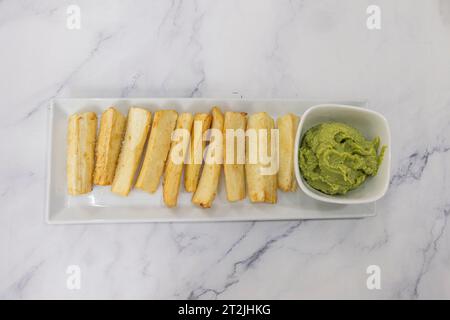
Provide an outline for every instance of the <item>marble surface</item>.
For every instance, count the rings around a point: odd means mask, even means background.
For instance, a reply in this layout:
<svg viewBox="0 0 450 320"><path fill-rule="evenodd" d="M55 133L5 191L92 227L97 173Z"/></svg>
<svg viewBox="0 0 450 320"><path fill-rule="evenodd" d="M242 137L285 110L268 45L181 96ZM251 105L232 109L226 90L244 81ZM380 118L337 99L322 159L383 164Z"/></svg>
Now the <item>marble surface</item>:
<svg viewBox="0 0 450 320"><path fill-rule="evenodd" d="M450 298L450 169L450 1L312 1L178 1L63 1L1 0L0 5L0 91L2 100L0 114L0 299L25 298L189 298L193 299L260 298L364 298L411 299ZM56 97L191 97L287 98L332 100L367 99L371 108L384 114L390 122L393 140L391 185L387 195L377 203L378 216L362 220L195 224L155 224L50 226L44 223L46 120L49 99ZM381 8L381 30L369 30L366 26L367 8L372 3ZM81 30L67 29L67 6L77 4L81 10ZM378 265L381 271L381 289L369 290L366 284L369 265ZM80 266L80 289L72 290L67 285L70 265Z"/></svg>

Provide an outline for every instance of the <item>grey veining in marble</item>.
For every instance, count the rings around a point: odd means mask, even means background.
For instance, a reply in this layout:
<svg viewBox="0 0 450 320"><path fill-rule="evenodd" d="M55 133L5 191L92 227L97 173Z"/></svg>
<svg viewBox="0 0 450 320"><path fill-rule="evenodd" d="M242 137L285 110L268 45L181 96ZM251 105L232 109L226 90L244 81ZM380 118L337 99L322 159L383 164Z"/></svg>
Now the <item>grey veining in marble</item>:
<svg viewBox="0 0 450 320"><path fill-rule="evenodd" d="M0 4L0 147L0 298L188 298L192 299L261 298L358 298L371 299L450 298L450 169L450 1L356 1L309 0L217 1L110 1L2 0ZM46 120L48 101L55 97L191 97L287 98L331 100L367 99L373 109L383 113L389 119L393 141L391 185L387 195L377 203L377 217L359 220L270 222L257 223L88 225L49 226L44 223ZM381 8L381 30L368 30L366 9L372 3ZM77 4L81 10L81 30L67 29L67 6ZM369 265L378 265L381 271L381 289L369 290L366 285ZM76 264L81 270L80 290L69 290L67 268Z"/></svg>

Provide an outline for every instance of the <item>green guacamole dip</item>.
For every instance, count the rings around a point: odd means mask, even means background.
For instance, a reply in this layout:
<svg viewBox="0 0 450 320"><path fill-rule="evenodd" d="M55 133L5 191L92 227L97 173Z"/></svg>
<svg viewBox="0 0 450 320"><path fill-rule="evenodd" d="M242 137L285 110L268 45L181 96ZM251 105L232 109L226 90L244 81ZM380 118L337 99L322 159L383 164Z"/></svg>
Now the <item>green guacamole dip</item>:
<svg viewBox="0 0 450 320"><path fill-rule="evenodd" d="M308 130L305 134L302 141L299 152L299 165L301 173L304 178L311 187L329 195L344 194L358 187L370 176L375 176L382 161L383 155L385 150L385 146L383 146L379 155L378 151L381 138L377 137L372 141L366 140L364 136L356 129L346 124L335 122L329 122L320 124Z"/></svg>

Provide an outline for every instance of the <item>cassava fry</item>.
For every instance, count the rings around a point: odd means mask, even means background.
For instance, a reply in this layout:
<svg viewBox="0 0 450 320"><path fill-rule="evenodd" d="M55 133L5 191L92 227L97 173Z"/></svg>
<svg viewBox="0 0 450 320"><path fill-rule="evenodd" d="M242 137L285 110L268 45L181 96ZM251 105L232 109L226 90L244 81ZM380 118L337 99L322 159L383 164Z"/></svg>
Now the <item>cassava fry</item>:
<svg viewBox="0 0 450 320"><path fill-rule="evenodd" d="M272 138L271 129L274 129L274 121L265 111L251 115L248 119L247 130L248 139L246 145L246 163L245 168L248 194L251 202L256 202L277 203L277 175L276 170L270 174L263 171L271 165L263 163L261 156L260 148L265 149L268 157L272 157L272 151L275 157L277 150L271 150ZM266 141L261 140L261 135L266 136Z"/></svg>
<svg viewBox="0 0 450 320"><path fill-rule="evenodd" d="M178 118L176 128L177 130L173 133L180 139L176 139L172 142L170 152L167 161L163 182L163 200L167 207L176 207L184 162L189 144L189 134L191 130L193 121L193 117L191 113L181 113Z"/></svg>
<svg viewBox="0 0 450 320"><path fill-rule="evenodd" d="M67 138L67 179L68 193L71 195L78 195L90 192L92 188L94 165L94 159L97 122L97 117L95 113L91 112L87 112L70 116L68 125Z"/></svg>
<svg viewBox="0 0 450 320"><path fill-rule="evenodd" d="M227 197L228 201L238 201L246 198L244 165L245 161L245 134L247 114L243 112L226 112L224 122L224 137L225 141L224 146L224 174Z"/></svg>
<svg viewBox="0 0 450 320"><path fill-rule="evenodd" d="M138 167L139 163L150 127L151 117L151 113L144 109L133 107L129 109L126 131L115 174L112 186L112 192L123 196L127 196L131 190L136 171Z"/></svg>
<svg viewBox="0 0 450 320"><path fill-rule="evenodd" d="M94 184L99 185L111 185L113 180L116 168L123 137L125 131L126 117L113 107L111 107L102 113L100 124L99 133L96 146L96 157L94 175Z"/></svg>
<svg viewBox="0 0 450 320"><path fill-rule="evenodd" d="M283 191L288 192L292 192L296 190L297 185L294 174L294 157L297 154L294 148L296 133L299 121L299 117L293 114L289 113L277 119L277 127L279 131L279 168L277 180L278 180L278 187Z"/></svg>
<svg viewBox="0 0 450 320"><path fill-rule="evenodd" d="M203 138L203 134L210 128L212 118L210 114L206 113L197 113L194 117L188 156L189 160L185 168L184 179L184 184L186 192L195 192L198 182L200 176L200 172L203 159L203 152L205 148L206 142Z"/></svg>
<svg viewBox="0 0 450 320"><path fill-rule="evenodd" d="M175 127L178 115L176 111L172 110L162 110L155 113L145 156L135 187L150 193L154 193L158 188L164 168L165 163L170 149L171 141L171 135Z"/></svg>
<svg viewBox="0 0 450 320"><path fill-rule="evenodd" d="M218 185L220 177L221 165L223 161L223 136L224 116L218 107L214 107L212 110L212 127L211 138L200 179L198 186L193 196L192 201L195 204L205 208L210 208L217 192Z"/></svg>

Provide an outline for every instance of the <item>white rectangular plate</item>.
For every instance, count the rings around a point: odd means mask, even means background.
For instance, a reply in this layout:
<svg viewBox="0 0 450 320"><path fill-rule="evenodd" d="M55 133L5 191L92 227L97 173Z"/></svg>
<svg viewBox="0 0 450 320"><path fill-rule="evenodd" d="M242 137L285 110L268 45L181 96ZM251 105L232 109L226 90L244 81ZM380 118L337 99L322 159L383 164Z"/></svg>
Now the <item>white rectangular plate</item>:
<svg viewBox="0 0 450 320"><path fill-rule="evenodd" d="M95 186L90 194L74 197L68 195L66 189L66 131L69 114L82 111L93 111L99 114L109 106L114 105L125 114L130 106L141 106L153 112L159 109L174 109L180 112L190 112L209 111L212 106L216 105L221 107L223 111L244 111L250 114L256 112L265 111L275 118L289 112L301 115L308 108L316 104L329 103L330 101L269 100L197 99L193 98L165 99L140 99L56 99L52 101L49 111L49 118L46 221L52 224L85 223L173 222L218 221L281 220L361 218L375 215L375 203L356 205L342 205L323 203L310 198L299 191L292 193L278 192L278 203L273 205L269 204L253 204L246 200L234 204L227 201L222 177L217 196L211 209L202 209L193 205L190 200L192 194L185 192L182 185L177 208L173 209L166 208L162 201L162 187L153 195L134 189L128 197L120 197L110 192L110 187ZM367 103L355 101L340 101L335 103L365 107Z"/></svg>

